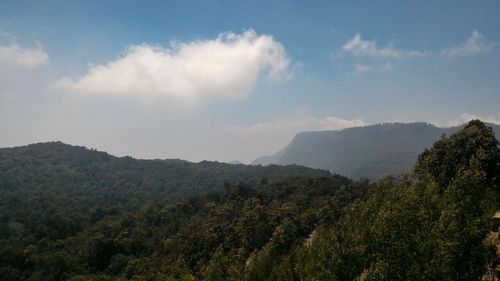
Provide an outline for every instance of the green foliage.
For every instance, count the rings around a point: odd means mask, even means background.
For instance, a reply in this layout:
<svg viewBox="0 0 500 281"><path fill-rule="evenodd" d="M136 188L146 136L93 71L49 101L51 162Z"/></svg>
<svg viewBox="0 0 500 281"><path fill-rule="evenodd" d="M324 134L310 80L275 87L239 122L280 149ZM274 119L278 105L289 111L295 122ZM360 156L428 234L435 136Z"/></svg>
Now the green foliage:
<svg viewBox="0 0 500 281"><path fill-rule="evenodd" d="M273 249L273 256L286 256L289 250L300 243L318 221L318 203L325 200L343 201L336 213L365 192L365 185L321 171L298 167L256 167L205 162L198 164L175 160L159 161L146 161L129 158L116 158L103 153L57 143L48 143L13 149L0 149L0 215L0 280L207 280L241 280L245 272L246 262L252 254L268 247Z"/></svg>
<svg viewBox="0 0 500 281"><path fill-rule="evenodd" d="M444 138L432 148L420 155L416 170L421 180L415 181L411 178L389 179L382 180L373 185L366 199L356 204L331 228L321 231L311 247L302 256L302 266L301 271L305 280L480 280L492 257L491 252L483 243L485 233L489 230L491 217L494 211L497 173L495 169L500 163L498 156L499 151L496 140L491 130L478 121L472 121L460 132L448 138Z"/></svg>
<svg viewBox="0 0 500 281"><path fill-rule="evenodd" d="M484 176L484 178L493 190L499 188L500 180L500 153L498 147L499 143L494 134L491 128L487 126L478 120L473 120L461 131L453 135L449 138L443 138L434 144L433 148L425 151L419 157L415 169L417 174L421 177L429 177L441 186L445 187L452 181L466 172L471 173L482 173L482 175L477 174L476 176Z"/></svg>
<svg viewBox="0 0 500 281"><path fill-rule="evenodd" d="M144 161L127 158L115 158L103 153L55 143L0 151L0 280L138 280L423 280L479 280L492 257L492 251L483 243L496 202L500 161L498 144L491 130L478 121L473 121L457 134L441 140L419 157L415 174L402 175L398 178L385 178L374 182L358 181L298 167L247 167L243 165L232 166L216 163L195 164L181 161Z"/></svg>

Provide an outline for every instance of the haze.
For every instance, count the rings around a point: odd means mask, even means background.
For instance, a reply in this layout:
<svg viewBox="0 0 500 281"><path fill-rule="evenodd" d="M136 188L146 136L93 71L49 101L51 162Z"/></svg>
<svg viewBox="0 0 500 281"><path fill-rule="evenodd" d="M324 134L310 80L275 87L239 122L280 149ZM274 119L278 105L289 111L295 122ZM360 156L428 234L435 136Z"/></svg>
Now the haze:
<svg viewBox="0 0 500 281"><path fill-rule="evenodd" d="M500 3L496 1L388 1L342 2L322 1L311 3L307 1L238 2L216 1L149 2L123 1L40 1L36 2L2 1L0 7L0 148L55 140L100 149L119 156L128 155L140 158L180 158L194 161L209 160L250 162L260 156L273 153L288 143L295 134L303 131L334 130L384 122L405 122L422 121L444 126L456 125L475 118L500 125L500 32Z"/></svg>

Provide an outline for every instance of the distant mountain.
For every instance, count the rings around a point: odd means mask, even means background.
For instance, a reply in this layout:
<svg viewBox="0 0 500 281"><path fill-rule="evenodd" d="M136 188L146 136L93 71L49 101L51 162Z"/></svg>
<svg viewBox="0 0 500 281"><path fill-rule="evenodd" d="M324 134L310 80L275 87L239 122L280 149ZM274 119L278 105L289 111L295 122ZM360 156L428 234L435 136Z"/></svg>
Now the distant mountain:
<svg viewBox="0 0 500 281"><path fill-rule="evenodd" d="M31 192L46 192L50 191L61 192L65 194L84 194L96 196L104 202L111 200L125 201L152 198L152 199L173 198L181 196L198 194L217 189L221 187L226 183L243 183L251 185L258 185L261 181L272 182L300 176L322 177L330 175L329 172L293 165L284 167L275 165L263 167L204 161L197 163L174 159L168 160L142 160L129 157L116 157L103 152L78 146L73 146L58 142L48 142L13 148L0 148L0 190Z"/></svg>
<svg viewBox="0 0 500 281"><path fill-rule="evenodd" d="M251 165L260 165L265 166L273 164L277 164L277 165L281 162L279 161L286 151L288 147L289 146L285 146L285 147L279 150L279 151L272 155L268 156L262 156L258 158L251 163Z"/></svg>
<svg viewBox="0 0 500 281"><path fill-rule="evenodd" d="M388 175L396 175L412 167L418 156L424 149L428 148L444 134L449 135L458 131L464 125L448 128L440 128L427 123L389 123L362 127L350 128L338 131L327 131L305 132L297 134L291 143L273 155L260 157L251 163L255 165L268 165L272 164L283 165L297 164L313 168L325 169L337 174L354 178L377 178ZM500 134L500 125L487 124L492 127L498 138Z"/></svg>

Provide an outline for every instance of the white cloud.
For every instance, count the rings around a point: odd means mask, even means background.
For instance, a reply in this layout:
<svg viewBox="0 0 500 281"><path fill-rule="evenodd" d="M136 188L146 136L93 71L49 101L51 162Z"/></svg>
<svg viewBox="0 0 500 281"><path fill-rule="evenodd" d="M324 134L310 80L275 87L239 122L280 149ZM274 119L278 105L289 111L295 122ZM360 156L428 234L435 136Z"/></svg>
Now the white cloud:
<svg viewBox="0 0 500 281"><path fill-rule="evenodd" d="M461 45L448 47L441 51L441 55L449 57L471 56L476 55L483 54L487 52L492 48L492 44L487 42L483 35L474 29L467 41Z"/></svg>
<svg viewBox="0 0 500 281"><path fill-rule="evenodd" d="M33 69L41 66L48 63L48 55L43 50L40 44L38 42L35 47L31 48L22 48L16 44L12 43L7 45L0 44L0 63L12 66L24 68Z"/></svg>
<svg viewBox="0 0 500 281"><path fill-rule="evenodd" d="M266 122L261 122L250 125L239 125L227 127L219 134L223 136L222 141L228 142L225 147L233 147L234 155L238 155L236 158L241 161L248 163L262 155L269 155L282 148L291 141L294 136L298 133L306 131L335 130L366 125L365 120L358 118L345 118L334 116L328 116L323 118L313 116L302 110L298 110L292 114Z"/></svg>
<svg viewBox="0 0 500 281"><path fill-rule="evenodd" d="M393 65L391 61L383 61L381 62L369 62L368 64L362 63L357 63L354 65L353 74L357 75L361 75L369 73L379 73L389 71L393 68Z"/></svg>
<svg viewBox="0 0 500 281"><path fill-rule="evenodd" d="M500 116L481 116L473 114L467 113L463 113L459 118L458 124L462 124L468 122L472 120L478 119L484 122L492 123L496 124L500 124Z"/></svg>
<svg viewBox="0 0 500 281"><path fill-rule="evenodd" d="M387 58L398 59L404 57L420 57L428 55L424 52L412 50L404 50L395 48L392 44L386 47L382 48L377 47L377 44L375 40L372 41L363 39L360 34L356 34L356 35L342 46L342 50L351 54L357 57L383 58Z"/></svg>
<svg viewBox="0 0 500 281"><path fill-rule="evenodd" d="M172 43L169 49L145 44L129 47L121 57L115 60L104 64L91 66L87 74L75 80L63 79L56 83L58 87L68 91L89 94L103 95L130 96L140 99L165 98L190 104L195 104L203 100L215 97L239 99L248 95L252 91L261 74L266 74L268 78L279 78L286 77L290 62L282 45L269 35L257 35L252 29L241 34L225 33L212 40L202 40L185 43Z"/></svg>
<svg viewBox="0 0 500 281"><path fill-rule="evenodd" d="M9 33L5 31L0 28L0 38L4 37L5 38L12 38L12 35Z"/></svg>
<svg viewBox="0 0 500 281"><path fill-rule="evenodd" d="M372 66L364 64L359 63L355 65L354 72L355 74L360 75L364 73L371 72L373 70L372 67Z"/></svg>
<svg viewBox="0 0 500 281"><path fill-rule="evenodd" d="M472 120L478 119L484 122L500 125L500 115L496 116L481 116L473 114L468 113L464 113L454 120L445 122L444 123L436 122L431 123L433 124L440 127L452 127L461 125L468 122Z"/></svg>
<svg viewBox="0 0 500 281"><path fill-rule="evenodd" d="M328 116L324 118L320 118L308 115L303 112L296 113L298 114L266 123L258 123L247 126L234 126L226 128L229 132L241 135L252 136L277 136L284 135L283 139L289 139L294 135L300 132L307 131L335 130L366 125L366 123L363 119L357 118L349 119L333 116Z"/></svg>

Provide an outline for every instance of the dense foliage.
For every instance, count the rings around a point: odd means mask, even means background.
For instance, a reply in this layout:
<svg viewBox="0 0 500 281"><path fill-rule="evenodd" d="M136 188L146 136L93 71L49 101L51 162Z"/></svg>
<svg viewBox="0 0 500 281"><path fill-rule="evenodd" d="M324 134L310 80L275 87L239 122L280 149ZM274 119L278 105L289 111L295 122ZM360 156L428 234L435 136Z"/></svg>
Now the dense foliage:
<svg viewBox="0 0 500 281"><path fill-rule="evenodd" d="M461 131L448 138L444 137L419 157L415 171L396 178L387 178L374 182L358 181L298 167L252 167L214 163L195 164L181 161L142 161L129 158L116 158L103 153L55 143L0 151L0 280L352 280L480 280L491 261L493 252L483 241L486 233L491 227L490 218L494 211L499 187L500 150L492 130L479 121L472 121Z"/></svg>
<svg viewBox="0 0 500 281"><path fill-rule="evenodd" d="M396 181L390 180L381 180L373 185L365 200L355 205L331 228L324 229L310 249L305 251L306 261L302 263L305 268L305 280L480 280L492 257L492 253L483 242L485 235L491 226L491 219L495 206L495 195L498 191L498 181L500 162L498 143L491 129L478 121L471 121L464 129L448 138L444 137L420 156L416 168L416 179L411 175Z"/></svg>
<svg viewBox="0 0 500 281"><path fill-rule="evenodd" d="M247 260L263 247L276 247L272 257L284 255L295 246L300 245L318 223L333 221L350 202L364 193L364 185L339 177L323 178L304 178L253 187L227 184L222 190L211 192L203 196L186 197L167 204L146 202L136 211L128 205L108 205L85 212L76 212L86 207L87 202L74 203L70 206L57 201L44 200L43 204L32 204L35 198L9 197L1 198L9 211L5 213L1 245L0 261L3 266L0 273L4 280L65 280L71 278L78 280L97 279L112 280L119 278L137 280L163 280L192 279L218 280L227 279L240 280Z"/></svg>
<svg viewBox="0 0 500 281"><path fill-rule="evenodd" d="M0 190L7 194L35 197L39 200L61 200L71 206L78 203L71 201L82 201L102 207L111 204L132 204L139 208L146 201L169 200L222 188L225 182L255 185L263 181L273 182L298 176L309 176L313 177L328 176L328 172L296 166L273 166L265 167L238 165L206 161L195 163L179 160L140 160L129 157L117 158L106 153L75 146L66 145L58 142L36 144L23 147L0 149Z"/></svg>

